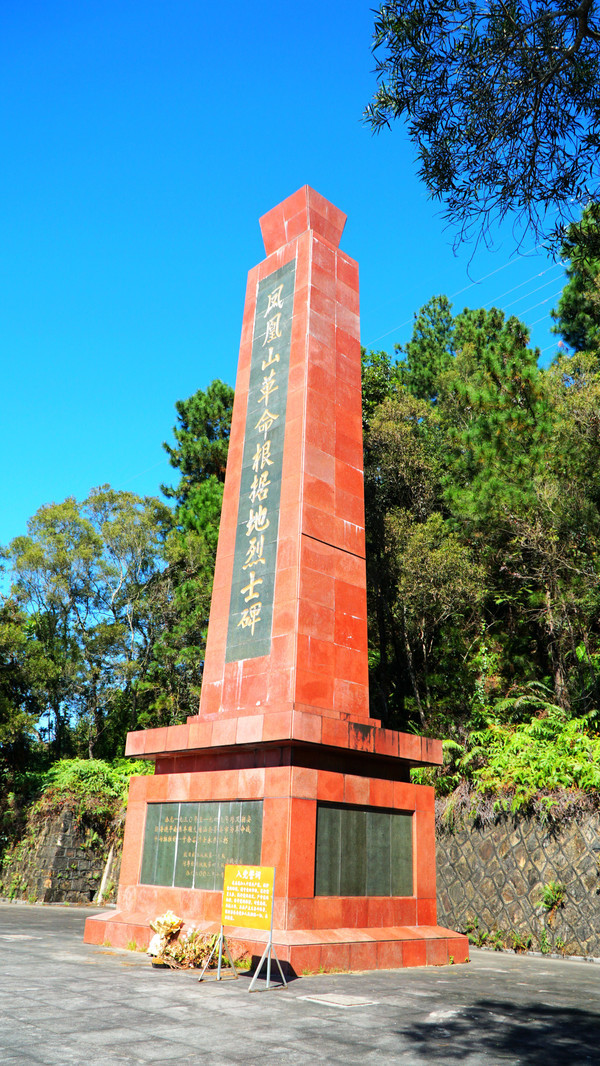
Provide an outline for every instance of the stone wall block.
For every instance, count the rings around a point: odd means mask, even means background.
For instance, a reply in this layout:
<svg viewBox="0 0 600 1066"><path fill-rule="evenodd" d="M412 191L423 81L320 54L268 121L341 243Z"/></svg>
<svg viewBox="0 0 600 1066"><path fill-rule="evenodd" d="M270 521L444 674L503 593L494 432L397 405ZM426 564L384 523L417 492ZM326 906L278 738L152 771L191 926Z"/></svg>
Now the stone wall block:
<svg viewBox="0 0 600 1066"><path fill-rule="evenodd" d="M544 930L553 948L561 938L567 953L600 956L600 815L594 814L559 826L547 826L534 818L499 815L493 824L483 827L470 826L451 832L445 827L438 831L437 845L438 893L438 919L442 924L462 930L477 919L479 931L500 931L534 937L533 947L539 950L540 938ZM539 903L544 887L552 880L564 883L566 890L565 904L550 917Z"/></svg>

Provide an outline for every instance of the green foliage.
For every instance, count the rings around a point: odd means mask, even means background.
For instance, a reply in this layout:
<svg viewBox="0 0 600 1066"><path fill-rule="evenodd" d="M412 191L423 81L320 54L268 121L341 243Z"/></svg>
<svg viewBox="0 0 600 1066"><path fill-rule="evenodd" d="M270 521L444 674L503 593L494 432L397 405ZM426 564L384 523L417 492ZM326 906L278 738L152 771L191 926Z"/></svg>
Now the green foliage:
<svg viewBox="0 0 600 1066"><path fill-rule="evenodd" d="M195 929L191 929L184 937L173 940L166 947L161 958L173 960L180 968L201 968L215 948L218 940L218 934L206 935ZM214 965L218 964L215 953L215 961Z"/></svg>
<svg viewBox="0 0 600 1066"><path fill-rule="evenodd" d="M178 423L173 429L176 445L163 444L172 466L180 472L180 480L176 489L163 485L162 490L166 496L175 499L180 505L185 504L203 480L212 476L223 483L225 475L234 393L232 388L217 379L211 383L205 391L200 389L186 400L176 402Z"/></svg>
<svg viewBox="0 0 600 1066"><path fill-rule="evenodd" d="M110 763L100 760L75 758L58 760L40 777L39 784L41 795L32 808L33 822L40 822L55 813L70 809L78 824L88 826L87 846L93 848L101 845L109 825L116 817L126 801L129 780L132 775L153 773L154 764L138 760L118 759Z"/></svg>
<svg viewBox="0 0 600 1066"><path fill-rule="evenodd" d="M395 346L405 359L400 365L400 379L411 395L426 401L435 400L439 385L440 375L451 365L454 354L454 337L455 325L451 312L452 306L445 295L433 297L415 316L412 337L406 346Z"/></svg>
<svg viewBox="0 0 600 1066"><path fill-rule="evenodd" d="M540 242L551 235L557 240L582 203L600 198L597 151L600 108L597 86L600 72L598 12L591 1L575 7L561 3L550 5L544 0L514 0L509 4L480 4L473 0L418 0L409 4L387 0L375 14L374 37L379 85L365 118L375 132L402 118L417 150L420 176L432 197L445 201L447 219L459 228L460 240L476 233L486 238L489 223L514 212L517 221ZM597 229L585 237L598 248Z"/></svg>
<svg viewBox="0 0 600 1066"><path fill-rule="evenodd" d="M553 880L544 886L540 900L540 904L545 910L551 914L564 905L566 897L566 888L562 883Z"/></svg>
<svg viewBox="0 0 600 1066"><path fill-rule="evenodd" d="M600 323L598 313L596 286L600 272L600 258L590 258L581 242L582 230L586 234L593 233L597 226L600 209L598 203L586 207L579 225L568 228L561 250L561 258L566 264L567 282L560 297L557 311L551 312L556 324L553 329L575 352L588 351L598 351L600 344Z"/></svg>
<svg viewBox="0 0 600 1066"><path fill-rule="evenodd" d="M551 945L550 940L548 936L547 930L544 928L541 933L539 939L540 950L542 954L549 954L551 951Z"/></svg>
<svg viewBox="0 0 600 1066"><path fill-rule="evenodd" d="M523 953L530 950L534 938L529 934L521 933L513 929L510 933L510 940L513 950L517 953Z"/></svg>

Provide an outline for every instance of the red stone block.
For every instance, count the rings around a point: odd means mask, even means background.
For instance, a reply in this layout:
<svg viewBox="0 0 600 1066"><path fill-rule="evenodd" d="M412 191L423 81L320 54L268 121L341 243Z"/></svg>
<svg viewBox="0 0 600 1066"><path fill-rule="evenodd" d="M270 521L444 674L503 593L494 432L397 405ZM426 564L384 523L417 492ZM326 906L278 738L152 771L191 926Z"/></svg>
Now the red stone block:
<svg viewBox="0 0 600 1066"><path fill-rule="evenodd" d="M354 972L368 970L372 970L377 968L377 942L365 942L361 943L350 943L350 955L349 966L350 970Z"/></svg>
<svg viewBox="0 0 600 1066"><path fill-rule="evenodd" d="M298 976L303 976L320 972L321 968L321 945L293 945L291 949L291 960L294 971Z"/></svg>
<svg viewBox="0 0 600 1066"><path fill-rule="evenodd" d="M304 505L318 508L324 511L332 513L334 508L334 503L337 493L335 493L332 485L311 475L306 474L304 480Z"/></svg>
<svg viewBox="0 0 600 1066"><path fill-rule="evenodd" d="M402 954L404 967L422 966L426 965L426 944L424 940L408 940L403 943L403 949Z"/></svg>
<svg viewBox="0 0 600 1066"><path fill-rule="evenodd" d="M127 733L125 753L127 757L133 758L144 754L145 746L145 731L136 731Z"/></svg>
<svg viewBox="0 0 600 1066"><path fill-rule="evenodd" d="M320 744L322 735L322 719L321 715L313 713L304 713L296 709L294 713L293 723L292 727L294 739L312 744Z"/></svg>
<svg viewBox="0 0 600 1066"><path fill-rule="evenodd" d="M307 444L304 454L304 468L306 473L328 484L333 485L335 478L335 461L334 456L325 452L311 444Z"/></svg>
<svg viewBox="0 0 600 1066"><path fill-rule="evenodd" d="M343 909L341 897L332 897L316 896L314 902L314 927L318 929L334 929L342 927L343 919Z"/></svg>
<svg viewBox="0 0 600 1066"><path fill-rule="evenodd" d="M236 744L253 744L261 741L262 737L264 715L252 715L237 719ZM266 694L266 680L265 682L265 696Z"/></svg>
<svg viewBox="0 0 600 1066"><path fill-rule="evenodd" d="M352 466L358 467L362 459L362 450L356 438L338 429L335 442L335 458Z"/></svg>
<svg viewBox="0 0 600 1066"><path fill-rule="evenodd" d="M221 719L212 723L212 742L214 746L223 746L232 745L236 742L237 721L234 719Z"/></svg>
<svg viewBox="0 0 600 1066"><path fill-rule="evenodd" d="M262 799L265 793L265 768L248 768L239 770L238 779L239 796L247 800L258 799Z"/></svg>
<svg viewBox="0 0 600 1066"><path fill-rule="evenodd" d="M334 611L320 604L303 599L299 602L298 617L298 632L306 636L318 638L325 641L333 642L335 635L335 629L337 622L337 617Z"/></svg>
<svg viewBox="0 0 600 1066"><path fill-rule="evenodd" d="M413 926L417 924L417 900L413 897L399 898L397 897L393 899L393 917L392 926Z"/></svg>
<svg viewBox="0 0 600 1066"><path fill-rule="evenodd" d="M333 271L324 269L317 263L313 263L311 275L311 284L318 290L332 300L336 300L337 284Z"/></svg>
<svg viewBox="0 0 600 1066"><path fill-rule="evenodd" d="M399 754L401 758L417 761L420 761L421 751L421 737L416 735L401 732L398 734L399 750Z"/></svg>
<svg viewBox="0 0 600 1066"><path fill-rule="evenodd" d="M296 681L296 698L298 702L313 706L331 707L333 700L333 678L327 675L308 671L298 666Z"/></svg>
<svg viewBox="0 0 600 1066"><path fill-rule="evenodd" d="M449 962L452 958L455 964L465 963L469 961L469 953L468 938L459 936L449 937L447 939Z"/></svg>
<svg viewBox="0 0 600 1066"><path fill-rule="evenodd" d="M185 724L167 727L167 748L170 750L186 750L189 746L189 726Z"/></svg>
<svg viewBox="0 0 600 1066"><path fill-rule="evenodd" d="M335 495L335 514L346 521L359 526L364 526L364 503L362 498L341 491L336 488Z"/></svg>
<svg viewBox="0 0 600 1066"><path fill-rule="evenodd" d="M287 798L290 794L291 784L291 765L280 766L278 765L266 768L265 775L265 797Z"/></svg>
<svg viewBox="0 0 600 1066"><path fill-rule="evenodd" d="M324 802L332 802L341 803L344 799L344 778L342 774L322 770L318 770L318 781L317 800Z"/></svg>
<svg viewBox="0 0 600 1066"><path fill-rule="evenodd" d="M394 807L400 810L415 811L415 787L412 783L395 781L393 784L394 792Z"/></svg>
<svg viewBox="0 0 600 1066"><path fill-rule="evenodd" d="M265 797L263 804L263 835L261 864L279 866L287 863L287 840L289 821L289 810L290 800L286 798L279 798Z"/></svg>
<svg viewBox="0 0 600 1066"><path fill-rule="evenodd" d="M368 685L360 685L349 682L344 679L336 678L334 684L333 706L336 711L345 713L353 717L364 718L368 717Z"/></svg>
<svg viewBox="0 0 600 1066"><path fill-rule="evenodd" d="M147 802L161 802L167 800L168 788L168 774L163 775L159 775L155 773L155 777L147 777Z"/></svg>
<svg viewBox="0 0 600 1066"><path fill-rule="evenodd" d="M364 498L362 465L358 468L336 459L335 462L335 479L337 491L344 492L356 497L361 500Z"/></svg>
<svg viewBox="0 0 600 1066"><path fill-rule="evenodd" d="M339 255L329 245L314 237L311 248L313 267L317 267L323 270L330 275L335 275L336 267L336 262L339 262Z"/></svg>
<svg viewBox="0 0 600 1066"><path fill-rule="evenodd" d="M369 798L369 779L348 774L345 778L345 802L349 804L367 805Z"/></svg>
<svg viewBox="0 0 600 1066"><path fill-rule="evenodd" d="M375 736L375 731L373 727L367 723L350 721L349 724L349 747L355 751L366 751L371 752L374 750Z"/></svg>
<svg viewBox="0 0 600 1066"><path fill-rule="evenodd" d="M335 292L335 298L338 303L342 305L354 314L358 316L360 308L359 294L357 289L347 285L343 281L339 280L336 285Z"/></svg>
<svg viewBox="0 0 600 1066"><path fill-rule="evenodd" d="M280 537L278 546L277 563L277 568L285 569L297 566L299 553L298 541L297 536L291 536L284 538Z"/></svg>
<svg viewBox="0 0 600 1066"><path fill-rule="evenodd" d="M308 600L321 605L330 609L335 609L334 588L334 578L328 574L320 573L303 566L300 579L300 595L301 599Z"/></svg>
<svg viewBox="0 0 600 1066"><path fill-rule="evenodd" d="M336 257L336 278L344 284L358 292L359 288L359 270L358 263L345 254L340 252Z"/></svg>
<svg viewBox="0 0 600 1066"><path fill-rule="evenodd" d="M346 646L335 645L335 674L336 678L342 679L354 684L362 684L366 685L368 682L368 666L366 656L363 652Z"/></svg>
<svg viewBox="0 0 600 1066"><path fill-rule="evenodd" d="M324 972L342 970L350 970L350 944L345 944L324 944L321 949L321 967Z"/></svg>
<svg viewBox="0 0 600 1066"><path fill-rule="evenodd" d="M288 705L291 707L293 699L294 677L295 677L294 670L290 668L286 670L280 668L277 672L271 672L268 679L267 710L269 706L277 705L284 706Z"/></svg>
<svg viewBox="0 0 600 1066"><path fill-rule="evenodd" d="M167 797L168 801L173 802L177 802L186 801L189 795L191 778L191 774L187 773L175 773L167 775L168 782Z"/></svg>
<svg viewBox="0 0 600 1066"><path fill-rule="evenodd" d="M416 810L425 811L431 813L435 813L435 789L431 786L415 785L415 794Z"/></svg>
<svg viewBox="0 0 600 1066"><path fill-rule="evenodd" d="M430 939L426 941L426 964L439 966L449 964L448 941L444 938L439 939Z"/></svg>
<svg viewBox="0 0 600 1066"><path fill-rule="evenodd" d="M291 778L291 795L294 797L302 797L308 800L316 800L317 794L317 786L318 770L300 766L293 766ZM312 834L314 837L315 828L313 823L312 830Z"/></svg>
<svg viewBox="0 0 600 1066"><path fill-rule="evenodd" d="M292 798L290 810L289 847L291 859L288 875L288 897L293 898L307 898L314 890L315 843L316 835L316 801L306 798ZM292 789L294 789L294 771L292 777ZM314 792L316 796L316 770Z"/></svg>
<svg viewBox="0 0 600 1066"><path fill-rule="evenodd" d="M323 344L333 348L336 342L335 323L330 319L324 315L318 313L311 308L308 317L308 325L310 336Z"/></svg>
<svg viewBox="0 0 600 1066"><path fill-rule="evenodd" d="M373 806L391 808L393 805L393 784L391 780L371 779L369 783L369 805Z"/></svg>
<svg viewBox="0 0 600 1066"><path fill-rule="evenodd" d="M416 902L416 923L419 925L428 925L435 926L437 919L437 907L435 898L429 899L418 899Z"/></svg>
<svg viewBox="0 0 600 1066"><path fill-rule="evenodd" d="M362 595L362 590L358 591L356 585L340 578L336 578L334 589L334 603L336 615L355 617L361 617L366 620L366 600Z"/></svg>
<svg viewBox="0 0 600 1066"><path fill-rule="evenodd" d="M239 770L226 770L214 771L210 774L213 780L213 791L215 799L228 800L237 798L238 790Z"/></svg>
<svg viewBox="0 0 600 1066"><path fill-rule="evenodd" d="M348 723L344 721L339 721L336 719L323 718L322 725L322 744L337 747L348 747Z"/></svg>
<svg viewBox="0 0 600 1066"><path fill-rule="evenodd" d="M395 940L377 941L377 958L376 969L397 969L403 967L403 960L402 951L403 945L402 941Z"/></svg>
<svg viewBox="0 0 600 1066"><path fill-rule="evenodd" d="M273 615L272 638L287 637L295 631L297 619L297 601L294 600L287 604L279 603L274 607Z"/></svg>
<svg viewBox="0 0 600 1066"><path fill-rule="evenodd" d="M317 637L298 633L297 646L298 662L309 671L325 671L329 674L333 672L338 650L333 643Z"/></svg>

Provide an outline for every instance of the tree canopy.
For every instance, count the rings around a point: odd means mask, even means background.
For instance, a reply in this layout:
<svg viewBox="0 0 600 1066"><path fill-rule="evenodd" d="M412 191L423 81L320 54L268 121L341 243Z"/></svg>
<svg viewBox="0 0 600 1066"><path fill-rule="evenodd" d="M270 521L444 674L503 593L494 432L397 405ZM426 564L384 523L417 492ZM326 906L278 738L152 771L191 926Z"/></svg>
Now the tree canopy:
<svg viewBox="0 0 600 1066"><path fill-rule="evenodd" d="M575 220L589 201L600 200L600 18L595 0L582 0L574 4L561 0L549 5L545 0L498 0L483 4L477 0L389 0L375 14L374 38L379 86L365 112L366 121L377 131L399 118L407 122L409 135L418 149L419 174L433 198L444 201L447 220L458 229L459 240L487 233L490 223L512 216L539 240L552 235L558 246L567 225ZM598 228L584 234L591 251L599 249Z"/></svg>

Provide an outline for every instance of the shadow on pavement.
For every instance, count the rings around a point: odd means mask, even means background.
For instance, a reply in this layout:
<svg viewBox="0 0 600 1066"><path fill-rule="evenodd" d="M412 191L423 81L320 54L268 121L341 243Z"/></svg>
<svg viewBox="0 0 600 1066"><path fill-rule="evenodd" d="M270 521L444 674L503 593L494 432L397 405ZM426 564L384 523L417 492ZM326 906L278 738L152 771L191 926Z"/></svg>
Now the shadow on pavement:
<svg viewBox="0 0 600 1066"><path fill-rule="evenodd" d="M580 1064L600 1062L600 1016L582 1009L556 1008L535 1003L518 1007L508 1001L490 999L478 1001L464 1009L434 1011L426 1020L397 1031L397 1035L412 1043L412 1051L429 1062L447 1063L465 1058L475 1051L490 1058L490 1062L510 1060L523 1066L576 1066Z"/></svg>

